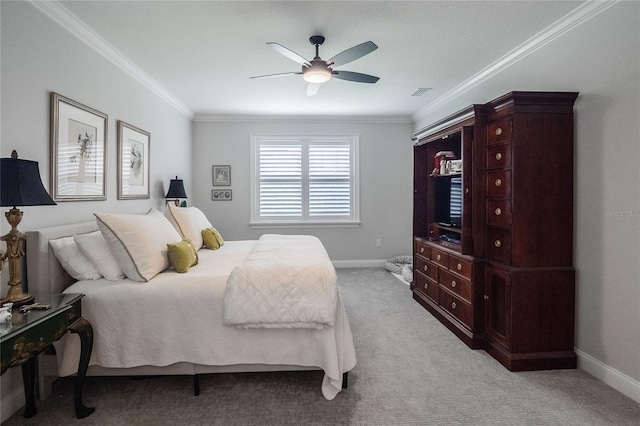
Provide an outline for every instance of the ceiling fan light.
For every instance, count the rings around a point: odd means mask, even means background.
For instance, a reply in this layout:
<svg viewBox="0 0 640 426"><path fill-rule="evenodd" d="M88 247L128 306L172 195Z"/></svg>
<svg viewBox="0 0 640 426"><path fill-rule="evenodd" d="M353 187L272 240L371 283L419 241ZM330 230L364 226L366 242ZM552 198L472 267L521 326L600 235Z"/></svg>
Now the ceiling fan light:
<svg viewBox="0 0 640 426"><path fill-rule="evenodd" d="M331 72L324 61L320 60L313 60L308 68L303 68L303 79L310 83L323 83L329 81L331 78Z"/></svg>
<svg viewBox="0 0 640 426"><path fill-rule="evenodd" d="M310 83L323 83L329 81L331 78L331 73L325 70L308 70L303 76L304 80Z"/></svg>

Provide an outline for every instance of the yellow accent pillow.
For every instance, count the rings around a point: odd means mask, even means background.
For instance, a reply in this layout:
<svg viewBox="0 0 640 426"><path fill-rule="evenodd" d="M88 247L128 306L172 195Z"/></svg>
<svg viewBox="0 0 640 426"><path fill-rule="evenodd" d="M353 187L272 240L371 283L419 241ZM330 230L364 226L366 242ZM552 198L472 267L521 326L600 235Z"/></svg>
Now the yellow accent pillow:
<svg viewBox="0 0 640 426"><path fill-rule="evenodd" d="M185 238L180 242L167 244L167 250L169 261L175 270L180 273L186 273L190 267L196 265L198 262L198 255L193 245L189 239Z"/></svg>
<svg viewBox="0 0 640 426"><path fill-rule="evenodd" d="M224 245L224 241L221 235L215 228L211 227L212 228L207 228L202 231L202 237L205 245L208 249L217 250L220 246Z"/></svg>

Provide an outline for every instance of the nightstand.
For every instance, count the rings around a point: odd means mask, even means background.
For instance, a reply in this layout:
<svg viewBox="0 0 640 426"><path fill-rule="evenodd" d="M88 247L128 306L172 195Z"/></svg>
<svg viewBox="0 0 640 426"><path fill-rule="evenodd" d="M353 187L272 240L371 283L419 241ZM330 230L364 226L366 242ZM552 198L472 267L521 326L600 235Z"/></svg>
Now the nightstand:
<svg viewBox="0 0 640 426"><path fill-rule="evenodd" d="M34 392L36 363L36 356L43 351L49 344L61 338L68 330L79 335L81 343L81 353L75 385L74 398L76 417L81 418L87 417L94 412L95 408L85 406L82 402L82 388L92 350L93 340L93 332L91 324L81 317L81 300L84 294L34 294L36 303L51 305L48 310L32 310L26 313L20 313L19 309L14 309L11 324L0 324L1 375L5 373L8 368L21 365L22 369L26 403L24 417L29 418L34 416L37 411Z"/></svg>

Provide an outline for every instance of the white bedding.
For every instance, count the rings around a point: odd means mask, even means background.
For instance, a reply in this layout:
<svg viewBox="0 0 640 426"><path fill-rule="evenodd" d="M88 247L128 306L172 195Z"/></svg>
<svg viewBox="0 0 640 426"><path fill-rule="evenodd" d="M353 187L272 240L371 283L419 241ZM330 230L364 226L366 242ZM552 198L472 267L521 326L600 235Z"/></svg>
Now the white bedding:
<svg viewBox="0 0 640 426"><path fill-rule="evenodd" d="M224 324L247 328L315 328L320 329L333 326L336 314L338 290L335 270L323 245L317 237L306 235L287 235L265 234L258 241L245 260L233 269L227 283L224 299Z"/></svg>
<svg viewBox="0 0 640 426"><path fill-rule="evenodd" d="M83 316L92 324L94 331L94 344L90 364L110 368L127 368L141 366L165 366L183 362L204 365L218 366L244 364L284 365L321 368L325 373L322 388L323 397L333 399L341 389L342 374L356 366L355 351L349 325L339 293L336 302L335 326L323 329L241 329L223 325L223 300L226 281L233 268L245 259L256 241L229 241L218 250L201 249L198 253L201 261L185 274L179 274L172 270L165 271L146 283L125 280L118 282L103 280L77 282L66 289L65 293L85 293L82 303ZM80 349L79 339L67 336L56 343L60 376L67 376L76 373Z"/></svg>

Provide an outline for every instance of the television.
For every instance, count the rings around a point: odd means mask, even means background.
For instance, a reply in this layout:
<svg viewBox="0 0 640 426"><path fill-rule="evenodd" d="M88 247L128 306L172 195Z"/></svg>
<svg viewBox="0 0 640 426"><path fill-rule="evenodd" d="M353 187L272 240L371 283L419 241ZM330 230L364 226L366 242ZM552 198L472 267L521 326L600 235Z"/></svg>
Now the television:
<svg viewBox="0 0 640 426"><path fill-rule="evenodd" d="M455 227L461 227L462 223L462 200L463 196L462 189L462 177L451 178L450 190L449 195L449 218L448 223Z"/></svg>
<svg viewBox="0 0 640 426"><path fill-rule="evenodd" d="M462 224L462 200L463 196L462 187L462 180L461 176L446 178L438 178L436 188L437 193L436 197L435 220L441 225L451 227L460 228Z"/></svg>

